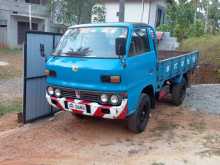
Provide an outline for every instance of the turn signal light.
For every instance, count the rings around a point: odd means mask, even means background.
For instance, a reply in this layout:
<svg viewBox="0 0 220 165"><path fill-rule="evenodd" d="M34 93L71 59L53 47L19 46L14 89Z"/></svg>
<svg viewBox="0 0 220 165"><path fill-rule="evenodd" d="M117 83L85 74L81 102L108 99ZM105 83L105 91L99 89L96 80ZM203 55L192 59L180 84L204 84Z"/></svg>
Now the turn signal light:
<svg viewBox="0 0 220 165"><path fill-rule="evenodd" d="M46 76L55 77L56 77L56 72L51 70L46 69L44 72Z"/></svg>
<svg viewBox="0 0 220 165"><path fill-rule="evenodd" d="M110 82L113 83L120 83L121 81L121 80L120 76L110 76Z"/></svg>
<svg viewBox="0 0 220 165"><path fill-rule="evenodd" d="M107 83L120 83L121 81L121 77L119 76L109 76L103 75L105 76L101 76L101 81Z"/></svg>

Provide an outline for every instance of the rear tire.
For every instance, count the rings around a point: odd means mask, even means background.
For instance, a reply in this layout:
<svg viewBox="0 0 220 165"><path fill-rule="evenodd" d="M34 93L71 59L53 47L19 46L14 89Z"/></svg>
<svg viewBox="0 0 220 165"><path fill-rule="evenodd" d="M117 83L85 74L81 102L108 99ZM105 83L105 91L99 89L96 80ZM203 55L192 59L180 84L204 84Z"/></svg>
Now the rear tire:
<svg viewBox="0 0 220 165"><path fill-rule="evenodd" d="M140 98L139 104L137 110L132 115L128 117L128 126L129 130L133 131L135 133L140 133L144 131L148 123L150 115L151 102L150 98L147 94L143 93Z"/></svg>
<svg viewBox="0 0 220 165"><path fill-rule="evenodd" d="M172 88L172 101L173 105L177 106L181 105L184 100L186 93L186 85L187 85L185 80L183 80L183 82L179 84L174 85Z"/></svg>

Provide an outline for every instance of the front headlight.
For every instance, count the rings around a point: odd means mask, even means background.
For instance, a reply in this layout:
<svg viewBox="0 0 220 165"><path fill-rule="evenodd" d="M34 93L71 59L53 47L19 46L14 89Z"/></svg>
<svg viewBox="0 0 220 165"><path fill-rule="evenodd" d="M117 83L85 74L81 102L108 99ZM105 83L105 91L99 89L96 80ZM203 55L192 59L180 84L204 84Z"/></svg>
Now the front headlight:
<svg viewBox="0 0 220 165"><path fill-rule="evenodd" d="M50 85L47 89L47 93L50 95L54 95L54 91L53 87L50 87Z"/></svg>
<svg viewBox="0 0 220 165"><path fill-rule="evenodd" d="M117 105L118 104L120 99L119 100L119 96L115 95L112 95L110 99L111 104L113 105Z"/></svg>
<svg viewBox="0 0 220 165"><path fill-rule="evenodd" d="M60 89L56 89L55 91L55 95L58 97L61 97L62 94Z"/></svg>
<svg viewBox="0 0 220 165"><path fill-rule="evenodd" d="M106 94L102 94L100 97L100 99L102 103L107 103L108 101L108 96Z"/></svg>

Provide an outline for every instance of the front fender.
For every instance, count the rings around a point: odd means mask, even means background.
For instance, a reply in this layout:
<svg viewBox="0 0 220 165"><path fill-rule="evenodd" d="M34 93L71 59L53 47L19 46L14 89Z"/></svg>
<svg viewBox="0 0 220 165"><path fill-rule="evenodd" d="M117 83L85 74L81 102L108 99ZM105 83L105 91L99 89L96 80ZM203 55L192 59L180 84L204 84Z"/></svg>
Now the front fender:
<svg viewBox="0 0 220 165"><path fill-rule="evenodd" d="M143 80L138 82L134 84L132 85L134 86L130 86L128 90L128 115L130 115L135 112L138 106L139 100L139 99L144 88L151 85L152 86L153 86L155 92L155 87L152 82L146 81L147 80Z"/></svg>

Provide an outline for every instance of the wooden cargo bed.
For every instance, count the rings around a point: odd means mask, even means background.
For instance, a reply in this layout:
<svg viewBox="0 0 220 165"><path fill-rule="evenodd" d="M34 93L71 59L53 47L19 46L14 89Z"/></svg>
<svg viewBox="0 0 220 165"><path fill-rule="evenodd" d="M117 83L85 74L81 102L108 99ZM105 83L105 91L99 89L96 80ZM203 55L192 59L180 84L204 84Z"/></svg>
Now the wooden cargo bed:
<svg viewBox="0 0 220 165"><path fill-rule="evenodd" d="M190 52L182 51L159 51L159 60L164 60L169 58L178 56L183 55L187 53L188 53Z"/></svg>

